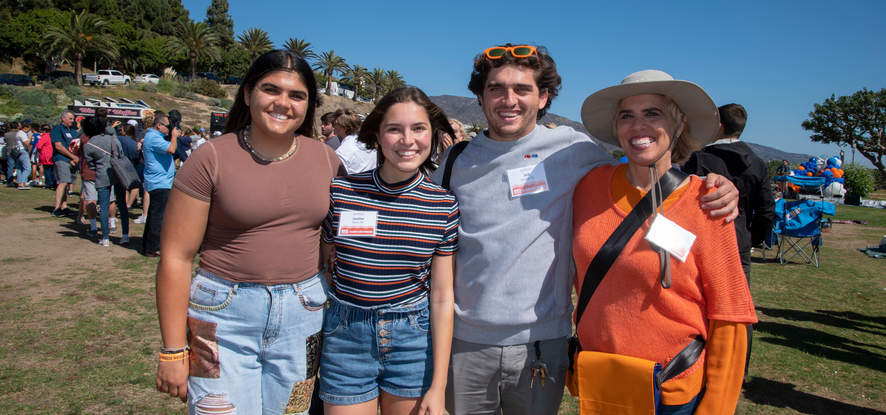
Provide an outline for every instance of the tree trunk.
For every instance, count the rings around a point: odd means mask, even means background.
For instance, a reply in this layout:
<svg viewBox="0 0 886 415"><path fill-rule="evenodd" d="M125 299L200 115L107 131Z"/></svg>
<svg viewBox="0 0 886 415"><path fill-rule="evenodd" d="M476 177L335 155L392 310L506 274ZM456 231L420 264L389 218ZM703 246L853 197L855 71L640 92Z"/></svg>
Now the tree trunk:
<svg viewBox="0 0 886 415"><path fill-rule="evenodd" d="M78 85L82 86L83 82L82 81L82 56L80 53L76 53L75 56L75 75L76 81Z"/></svg>
<svg viewBox="0 0 886 415"><path fill-rule="evenodd" d="M192 51L190 54L190 66L191 70L190 79L192 82L195 81L195 72L196 54Z"/></svg>
<svg viewBox="0 0 886 415"><path fill-rule="evenodd" d="M327 74L327 80L326 91L326 95L329 96L331 95L330 91L331 87L331 73L329 74Z"/></svg>

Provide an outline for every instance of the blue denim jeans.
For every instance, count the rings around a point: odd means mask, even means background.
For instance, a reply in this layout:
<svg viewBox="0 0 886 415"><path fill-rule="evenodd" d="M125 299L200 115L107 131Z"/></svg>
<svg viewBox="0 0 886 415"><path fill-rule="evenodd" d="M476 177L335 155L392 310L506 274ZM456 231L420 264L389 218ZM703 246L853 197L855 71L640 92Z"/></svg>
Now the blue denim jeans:
<svg viewBox="0 0 886 415"><path fill-rule="evenodd" d="M393 308L385 306L374 308L363 308L341 302L332 295L323 328L323 349L321 357L320 398L327 403L338 405L350 405L369 401L379 396L379 389L395 396L407 398L420 398L429 388L433 374L433 362L428 300L423 300L416 304Z"/></svg>
<svg viewBox="0 0 886 415"><path fill-rule="evenodd" d="M109 214L110 200L111 186L101 187L96 189L99 208L99 218L101 229L101 239L108 239L110 234L109 227Z"/></svg>
<svg viewBox="0 0 886 415"><path fill-rule="evenodd" d="M55 167L52 163L43 165L44 179L44 186L49 189L55 189L56 185Z"/></svg>
<svg viewBox="0 0 886 415"><path fill-rule="evenodd" d="M31 170L31 166L29 156L26 151L22 151L15 157L8 155L7 176L8 180L10 183L14 181L18 183L27 183ZM17 180L13 180L13 174L15 169L18 169Z"/></svg>
<svg viewBox="0 0 886 415"><path fill-rule="evenodd" d="M127 192L124 186L118 184L111 187L115 196L117 209L120 216L121 235L129 236L129 213L126 201Z"/></svg>
<svg viewBox="0 0 886 415"><path fill-rule="evenodd" d="M686 403L681 405L660 405L657 412L657 415L690 415L694 414L706 390L703 388L698 395L696 395L693 399Z"/></svg>
<svg viewBox="0 0 886 415"><path fill-rule="evenodd" d="M290 414L307 413L318 370L322 325L327 288L322 274L317 274L299 283L272 285L232 282L200 269L192 280L188 316L188 336L192 354L188 384L188 401L190 414L214 413L265 414Z"/></svg>

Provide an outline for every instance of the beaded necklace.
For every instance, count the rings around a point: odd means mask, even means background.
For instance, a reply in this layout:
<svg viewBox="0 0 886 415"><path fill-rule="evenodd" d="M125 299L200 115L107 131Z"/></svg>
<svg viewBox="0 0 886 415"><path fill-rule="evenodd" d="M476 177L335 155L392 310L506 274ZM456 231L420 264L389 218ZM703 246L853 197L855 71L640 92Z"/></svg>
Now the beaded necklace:
<svg viewBox="0 0 886 415"><path fill-rule="evenodd" d="M293 141L288 152L282 155L272 159L268 159L262 156L254 149L249 140L249 132L251 127L247 126L244 130L243 137L244 143L251 154L256 158L263 162L269 163L281 161L285 160L289 158L294 154L297 149L298 145L298 141L296 136L293 136Z"/></svg>

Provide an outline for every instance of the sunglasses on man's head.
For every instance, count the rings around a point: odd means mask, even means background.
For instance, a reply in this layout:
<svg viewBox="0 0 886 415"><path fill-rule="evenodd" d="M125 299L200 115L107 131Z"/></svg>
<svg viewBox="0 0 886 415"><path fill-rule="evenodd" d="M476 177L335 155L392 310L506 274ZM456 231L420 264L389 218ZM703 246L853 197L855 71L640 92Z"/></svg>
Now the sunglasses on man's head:
<svg viewBox="0 0 886 415"><path fill-rule="evenodd" d="M486 57L493 60L502 58L506 53L510 52L513 57L520 58L525 58L535 54L537 56L536 47L527 45L518 45L509 47L501 46L490 47L484 50L484 53Z"/></svg>

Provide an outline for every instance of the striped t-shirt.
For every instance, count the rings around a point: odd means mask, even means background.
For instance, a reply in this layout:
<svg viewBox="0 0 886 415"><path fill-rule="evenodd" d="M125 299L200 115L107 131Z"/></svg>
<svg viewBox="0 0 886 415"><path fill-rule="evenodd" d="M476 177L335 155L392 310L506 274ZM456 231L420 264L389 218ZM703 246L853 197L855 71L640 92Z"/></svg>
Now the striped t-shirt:
<svg viewBox="0 0 886 415"><path fill-rule="evenodd" d="M459 218L458 204L453 194L433 183L422 172L402 183L385 184L378 175L378 168L370 171L334 179L330 188L330 204L329 213L323 223L323 240L335 244L336 256L333 278L333 294L338 299L357 306L370 307L384 305L399 306L415 303L427 297L430 287L431 260L434 255L451 255L456 252ZM341 221L343 211L370 212L376 212L375 236L341 236L351 228Z"/></svg>

